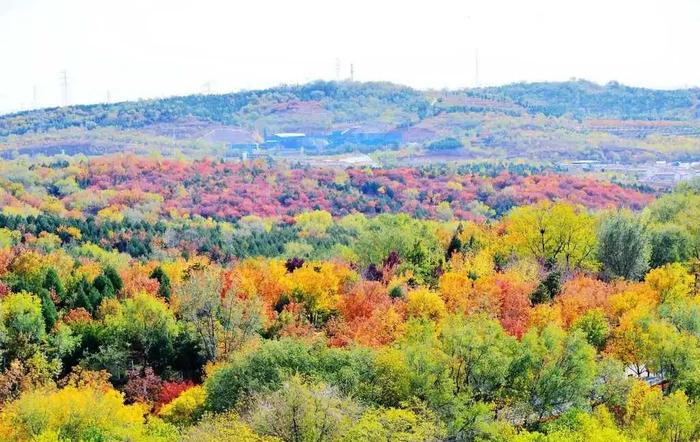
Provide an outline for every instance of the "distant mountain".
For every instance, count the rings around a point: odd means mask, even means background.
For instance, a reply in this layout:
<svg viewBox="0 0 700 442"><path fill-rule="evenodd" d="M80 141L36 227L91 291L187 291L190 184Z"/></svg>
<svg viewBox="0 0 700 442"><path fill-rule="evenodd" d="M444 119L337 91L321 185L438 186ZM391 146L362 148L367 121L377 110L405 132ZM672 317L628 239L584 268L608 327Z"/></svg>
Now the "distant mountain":
<svg viewBox="0 0 700 442"><path fill-rule="evenodd" d="M657 90L631 87L612 82L604 86L582 80L565 82L520 83L497 87L480 89L477 93L492 97L499 97L516 103L526 108L529 112L555 116L569 114L579 118L593 117L598 118L634 119L650 120L661 119L700 119L700 110L697 105L700 98L700 89Z"/></svg>
<svg viewBox="0 0 700 442"><path fill-rule="evenodd" d="M140 128L160 123L169 123L188 117L229 125L239 125L254 124L257 119L262 117L279 116L279 124L284 124L285 117L308 113L310 118L318 118L318 113L327 116L329 123L367 121L380 117L383 112L398 112L393 120L401 121L427 114L430 104L423 92L387 83L327 82L315 82L298 86L283 86L267 89L219 95L196 95L105 104L83 105L35 110L0 116L0 136L19 135L29 132L36 132L73 127L92 129L99 127Z"/></svg>
<svg viewBox="0 0 700 442"><path fill-rule="evenodd" d="M612 83L603 86L580 80L554 83L520 83L497 87L448 91L423 91L389 83L322 82L219 95L197 95L117 103L74 106L36 110L0 116L0 151L24 154L47 154L56 150L90 154L140 147L171 149L175 145L206 153L213 146L245 147L249 146L280 147L272 135L280 132L302 134L306 138L293 145L318 154L389 149L412 145L430 150L450 148L462 152L468 157L500 157L597 159L615 161L681 160L700 159L700 89L656 90L630 87Z"/></svg>

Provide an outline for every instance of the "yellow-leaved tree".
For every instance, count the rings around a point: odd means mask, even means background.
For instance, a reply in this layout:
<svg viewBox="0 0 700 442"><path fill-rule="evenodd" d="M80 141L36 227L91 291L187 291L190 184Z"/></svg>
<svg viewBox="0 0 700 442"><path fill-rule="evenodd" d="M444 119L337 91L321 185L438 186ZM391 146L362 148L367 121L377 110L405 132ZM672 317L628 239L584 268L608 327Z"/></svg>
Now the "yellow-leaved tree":
<svg viewBox="0 0 700 442"><path fill-rule="evenodd" d="M71 386L57 390L37 390L25 393L20 398L6 406L0 413L0 440L9 442L33 440L50 441L124 440L135 441L151 441L155 442L176 440L176 432L174 428L156 418L143 419L147 408L141 404L125 405L122 394L107 386Z"/></svg>
<svg viewBox="0 0 700 442"><path fill-rule="evenodd" d="M508 238L517 253L532 256L545 265L557 265L565 271L569 271L579 268L594 270L597 266L595 258L595 250L597 242L596 233L596 219L581 207L565 203L553 203L549 201L544 201L536 205L518 207L512 210L507 218Z"/></svg>

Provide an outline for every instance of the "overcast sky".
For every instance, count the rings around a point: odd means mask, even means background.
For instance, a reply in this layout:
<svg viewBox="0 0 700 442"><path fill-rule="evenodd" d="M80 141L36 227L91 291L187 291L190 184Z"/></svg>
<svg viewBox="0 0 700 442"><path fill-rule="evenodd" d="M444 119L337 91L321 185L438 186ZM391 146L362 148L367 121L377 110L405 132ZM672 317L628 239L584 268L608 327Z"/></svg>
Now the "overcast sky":
<svg viewBox="0 0 700 442"><path fill-rule="evenodd" d="M60 71L67 70L70 104L125 100L205 92L225 92L349 76L352 62L356 81L385 80L422 88L455 88L525 81L564 80L575 77L603 83L614 80L627 84L657 88L700 86L700 0L465 0L393 1L371 0L277 0L220 1L208 0L0 0L0 112L56 105L63 101ZM475 66L478 52L478 80Z"/></svg>

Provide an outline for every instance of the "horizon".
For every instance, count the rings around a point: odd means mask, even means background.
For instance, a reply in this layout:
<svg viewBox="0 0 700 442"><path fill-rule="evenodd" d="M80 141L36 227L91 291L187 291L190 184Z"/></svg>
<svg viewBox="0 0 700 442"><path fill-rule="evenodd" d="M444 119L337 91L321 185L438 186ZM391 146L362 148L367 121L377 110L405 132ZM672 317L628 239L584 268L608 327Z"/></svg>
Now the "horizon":
<svg viewBox="0 0 700 442"><path fill-rule="evenodd" d="M325 82L330 83L352 82L347 79L337 80L329 80L320 78L301 83L281 83L265 87L249 89L244 89L206 93L196 92L192 93L150 97L140 97L133 99L105 102L107 101L99 101L79 103L72 103L67 106L58 105L10 111L6 112L0 110L0 117L28 113L35 111L58 109L65 107L97 106L102 105L112 105L121 103L145 101L166 100L197 95L210 96L232 95L252 91L261 91L286 87L293 87ZM383 80L352 81L359 84L389 84L399 87L403 87L422 92L442 91L451 92L470 91L506 87L521 84L529 85L542 84L557 84L583 82L603 88L615 84L625 87L644 90L665 91L700 90L700 86L694 86L674 88L658 88L638 86L619 82L612 80L606 83L602 83L583 78L571 78L567 80L543 81L521 81L488 86L452 88L447 87L439 88L417 88L409 85Z"/></svg>
<svg viewBox="0 0 700 442"><path fill-rule="evenodd" d="M285 84L304 84L315 80L341 80L350 77L351 64L357 81L386 81L422 90L460 89L526 82L558 82L580 77L601 85L614 81L634 87L668 90L699 87L700 60L691 56L700 31L700 4L689 0L673 0L660 7L653 2L620 1L610 5L601 0L566 6L550 0L523 3L474 1L467 4L445 0L429 6L410 4L398 8L389 3L362 1L337 9L317 0L305 0L291 4L267 0L256 4L235 5L209 0L198 3L154 1L145 5L133 0L94 3L84 0L53 2L46 0L0 0L0 40L13 43L4 48L5 69L0 72L0 114L77 104L134 101L211 92L217 94L269 88ZM67 93L65 98L61 72L67 71Z"/></svg>

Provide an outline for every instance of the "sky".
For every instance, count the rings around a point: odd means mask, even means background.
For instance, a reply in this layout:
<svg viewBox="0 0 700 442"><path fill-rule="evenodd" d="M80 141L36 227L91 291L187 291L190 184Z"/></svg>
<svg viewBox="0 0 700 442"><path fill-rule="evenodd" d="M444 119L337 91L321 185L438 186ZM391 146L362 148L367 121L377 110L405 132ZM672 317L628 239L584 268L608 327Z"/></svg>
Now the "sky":
<svg viewBox="0 0 700 442"><path fill-rule="evenodd" d="M64 104L62 72L66 71L69 104L118 101L199 93L221 93L312 81L349 78L352 64L357 81L389 81L424 89L458 88L502 84L523 81L560 81L578 77L601 83L616 81L630 85L664 89L700 86L700 0L420 0L254 0L240 1L188 0L0 0L0 113Z"/></svg>

